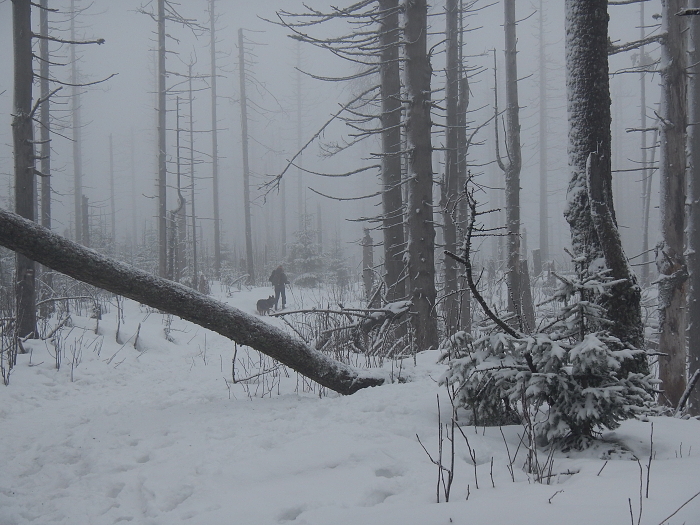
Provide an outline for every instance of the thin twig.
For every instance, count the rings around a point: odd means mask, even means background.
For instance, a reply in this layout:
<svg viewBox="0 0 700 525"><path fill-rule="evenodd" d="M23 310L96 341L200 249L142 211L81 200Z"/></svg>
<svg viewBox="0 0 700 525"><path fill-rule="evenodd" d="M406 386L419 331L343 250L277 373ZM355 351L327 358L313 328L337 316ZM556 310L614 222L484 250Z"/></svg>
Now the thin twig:
<svg viewBox="0 0 700 525"><path fill-rule="evenodd" d="M670 515L665 519L661 522L660 521L659 525L663 525L665 523L676 514L685 506L698 496L700 495L700 491L699 491L684 503Z"/></svg>

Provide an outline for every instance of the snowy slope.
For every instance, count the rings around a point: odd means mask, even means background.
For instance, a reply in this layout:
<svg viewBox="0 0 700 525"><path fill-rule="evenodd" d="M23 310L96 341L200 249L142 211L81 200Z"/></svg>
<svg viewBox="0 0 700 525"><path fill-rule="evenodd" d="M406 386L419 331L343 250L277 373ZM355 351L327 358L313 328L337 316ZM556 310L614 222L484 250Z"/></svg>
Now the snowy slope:
<svg viewBox="0 0 700 525"><path fill-rule="evenodd" d="M630 421L608 436L610 445L570 457L556 454L551 485L534 484L521 469L524 459L522 449L515 461L514 482L507 470L508 456L499 428L464 429L476 456L478 485L464 439L458 434L456 441L455 478L449 503L436 503L437 470L418 443L416 433L433 457L437 457L438 433L436 394L440 394L443 423L450 419L447 394L436 384L444 367L435 364L438 352L425 352L403 364L413 381L361 391L351 396L302 391L303 381L292 371L265 398L249 396L261 384L231 384L232 342L178 319L172 321L171 343L164 338L164 317L127 300L121 345L115 342L116 310L106 313L95 336L95 319L74 318L74 329L64 331L64 355L60 370L56 370L53 348L44 342L32 342L32 354L20 356L8 387L0 387L0 524L195 524L422 525L455 523L582 524L631 524L629 498L636 524L640 506L640 463L644 482L650 451L650 422ZM649 499L643 498L641 524L657 525L700 490L700 422L655 417ZM667 524L700 524L700 495L670 519ZM237 293L227 302L253 313L256 299L267 296L267 288ZM518 447L520 427L503 428L511 455ZM140 322L138 351L132 345ZM270 318L270 322L283 326L282 320ZM621 452L620 443L633 452ZM296 303L313 301L297 297Z"/></svg>

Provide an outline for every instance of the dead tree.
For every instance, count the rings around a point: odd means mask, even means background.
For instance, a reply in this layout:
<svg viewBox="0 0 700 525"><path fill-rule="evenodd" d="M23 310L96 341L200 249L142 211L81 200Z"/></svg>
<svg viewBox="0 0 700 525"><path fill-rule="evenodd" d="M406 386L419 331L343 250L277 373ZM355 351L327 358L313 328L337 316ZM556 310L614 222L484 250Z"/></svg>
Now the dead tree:
<svg viewBox="0 0 700 525"><path fill-rule="evenodd" d="M380 70L382 159L381 175L382 183L382 226L384 249L384 279L387 290L387 301L393 301L405 296L405 286L402 277L404 267L403 258L405 240L403 226L403 201L401 187L401 121L402 113L400 68L400 45L401 31L399 23L399 0L379 0L379 20Z"/></svg>
<svg viewBox="0 0 700 525"><path fill-rule="evenodd" d="M647 161L647 125L646 76L645 68L649 65L649 59L644 45L639 50L640 80L640 118L641 138L641 159L643 171L643 189L642 202L644 217L642 252L641 283L645 286L649 285L649 253L648 216L645 212L649 206L647 202L651 196L651 185L650 181L652 172L649 168ZM639 4L640 10L640 41L645 38L645 14L644 1Z"/></svg>
<svg viewBox="0 0 700 525"><path fill-rule="evenodd" d="M297 151L301 150L303 141L303 107L301 57L301 42L297 41L295 46L296 62L294 77L295 104ZM305 218L306 214L304 192L304 183L303 152L297 160L297 209L298 229L299 233L305 229Z"/></svg>
<svg viewBox="0 0 700 525"><path fill-rule="evenodd" d="M457 147L456 170L459 188L462 192L466 186L468 174L467 163L467 156L471 139L467 137L467 111L469 106L470 96L469 78L466 71L463 54L464 44L464 19L466 11L477 3L471 0L465 7L463 0L459 0L460 10L458 33L459 37L458 50L458 78L459 94L457 104ZM460 319L460 329L469 332L471 328L472 317L471 308L471 293L466 281L463 276L458 282L458 288ZM468 213L466 201L463 200L458 207L457 215L462 237L458 240L463 241L466 234L467 219Z"/></svg>
<svg viewBox="0 0 700 525"><path fill-rule="evenodd" d="M216 25L215 0L209 0L210 30L210 73L211 95L212 163L213 205L214 227L214 269L216 279L220 278L221 262L221 256L219 194L218 153L218 138L217 129L218 125L217 116L217 91L216 40ZM192 201L194 207L194 198Z"/></svg>
<svg viewBox="0 0 700 525"><path fill-rule="evenodd" d="M382 385L388 380L376 371L365 371L340 363L321 353L311 349L303 342L257 318L177 283L160 278L85 248L11 212L0 210L0 244L55 270L74 278L180 317L264 353L324 386L343 394L351 394L363 388Z"/></svg>
<svg viewBox="0 0 700 525"><path fill-rule="evenodd" d="M547 68L545 34L545 14L543 0L540 0L539 5L539 122L539 168L540 172L539 189L539 245L541 261L548 262L550 257L549 252L549 240L548 195L549 187L548 183L547 150L548 146L547 127L548 102L547 97Z"/></svg>
<svg viewBox="0 0 700 525"><path fill-rule="evenodd" d="M457 254L457 208L461 191L458 169L459 141L459 106L461 69L459 47L459 21L461 17L458 0L447 0L445 8L446 30L446 76L445 87L446 133L445 172L442 188L443 192L442 198L445 250ZM447 256L444 260L444 302L446 335L452 335L458 328L460 300L458 295L457 261Z"/></svg>
<svg viewBox="0 0 700 525"><path fill-rule="evenodd" d="M601 263L611 270L611 277L620 281L602 301L608 319L612 322L608 330L626 346L643 349L644 340L641 313L641 290L620 246L612 197L610 154L611 150L611 122L608 65L608 33L607 0L566 0L567 106L569 117L569 164L571 175L568 189L565 216L570 226L572 247L582 276L599 270ZM635 359L635 371L647 371L648 367L645 356Z"/></svg>
<svg viewBox="0 0 700 525"><path fill-rule="evenodd" d="M39 43L40 70L40 91L41 101L39 109L40 115L40 160L41 182L41 224L51 230L51 150L50 135L51 131L50 110L50 65L49 42L48 38L42 38ZM47 37L49 33L49 13L48 0L40 0L40 34Z"/></svg>
<svg viewBox="0 0 700 525"><path fill-rule="evenodd" d="M186 223L186 200L183 195L182 176L181 137L180 118L180 98L176 96L176 125L175 129L176 137L176 179L177 207L169 212L169 233L167 278L177 281L181 279L185 265Z"/></svg>
<svg viewBox="0 0 700 525"><path fill-rule="evenodd" d="M52 216L51 209L52 199L51 190L52 186L51 171L51 118L50 73L49 28L49 13L48 0L41 0L39 9L40 27L40 35L47 38L41 38L39 42L39 76L41 102L39 106L39 134L40 154L41 192L40 200L41 204L40 224L50 230L52 226ZM50 294L53 287L53 272L42 272L41 279L42 283L39 290L40 299L44 299ZM53 302L47 302L40 313L47 316L53 307Z"/></svg>
<svg viewBox="0 0 700 525"><path fill-rule="evenodd" d="M374 287L374 273L373 250L373 240L370 234L370 230L366 227L364 230L364 236L361 243L363 250L363 256L362 269L365 298L367 301L371 301Z"/></svg>
<svg viewBox="0 0 700 525"><path fill-rule="evenodd" d="M240 115L243 170L243 190L245 229L246 251L246 269L248 276L247 283L251 285L255 283L255 270L253 250L251 212L250 173L249 167L248 148L248 125L246 89L246 69L245 46L243 29L238 29L239 65L240 99L241 117Z"/></svg>
<svg viewBox="0 0 700 525"><path fill-rule="evenodd" d="M70 77L71 91L72 150L73 162L73 192L74 204L75 238L77 242L84 244L82 225L83 212L82 207L82 193L83 189L82 174L82 137L81 128L82 124L80 95L81 91L78 66L76 35L76 22L77 14L75 0L70 1L70 38L73 42L70 46L70 53L71 73Z"/></svg>
<svg viewBox="0 0 700 525"><path fill-rule="evenodd" d="M409 294L413 303L414 321L417 348L421 350L438 347L438 336L435 306L436 299L434 254L435 246L435 233L433 211L433 186L431 125L431 82L432 68L427 48L427 1L416 0L406 3L405 45L406 61L405 73L408 102L406 123L408 158L408 194L406 215L408 228L407 263Z"/></svg>
<svg viewBox="0 0 700 525"><path fill-rule="evenodd" d="M688 60L689 64L688 87L688 117L687 138L688 164L688 185L687 250L689 278L688 309L687 307L688 377L692 377L700 368L700 131L697 124L700 123L700 17L694 16L689 20L688 43ZM696 387L689 396L688 409L692 415L700 415L700 390ZM690 8L700 11L700 0L689 0L688 4Z"/></svg>
<svg viewBox="0 0 700 525"><path fill-rule="evenodd" d="M32 3L28 0L17 0L12 2L14 65L14 93L12 126L14 155L15 209L18 214L31 221L35 220L34 211L35 164L32 97L33 69L31 11ZM22 254L17 254L16 261L15 291L16 305L16 335L20 337L28 337L36 334L35 262Z"/></svg>
<svg viewBox="0 0 700 525"><path fill-rule="evenodd" d="M188 63L188 92L189 126L189 151L190 155L189 162L190 169L191 199L191 213L192 257L192 287L198 291L198 268L197 245L197 227L195 197L195 169L194 146L194 118L193 103L194 99L192 85L193 75L192 73L193 63Z"/></svg>
<svg viewBox="0 0 700 525"><path fill-rule="evenodd" d="M659 360L659 377L663 382L663 401L674 407L678 404L686 386L685 316L687 285L687 268L684 253L685 179L686 158L685 145L686 115L686 75L684 67L685 61L682 31L682 19L674 15L680 10L681 4L680 0L662 0L662 31L666 36L663 41L660 70L662 85L660 112L660 161L661 195L660 209L662 238L656 247L656 265L659 273L658 284L659 310L659 350L666 355Z"/></svg>
<svg viewBox="0 0 700 525"><path fill-rule="evenodd" d="M518 93L516 20L515 13L515 0L504 0L506 103L505 115L506 119L505 142L507 159L505 163L501 157L497 133L496 140L496 157L498 165L505 175L506 224L507 246L506 269L509 298L509 308L520 322L520 331L528 331L534 329L535 320L533 305L526 300L529 294L525 294L524 283L529 282L521 274L520 203L520 172L522 166ZM498 114L495 124L498 131Z"/></svg>
<svg viewBox="0 0 700 525"><path fill-rule="evenodd" d="M114 171L113 139L111 132L109 135L109 176L110 198L110 215L111 245L112 249L116 249L116 207Z"/></svg>

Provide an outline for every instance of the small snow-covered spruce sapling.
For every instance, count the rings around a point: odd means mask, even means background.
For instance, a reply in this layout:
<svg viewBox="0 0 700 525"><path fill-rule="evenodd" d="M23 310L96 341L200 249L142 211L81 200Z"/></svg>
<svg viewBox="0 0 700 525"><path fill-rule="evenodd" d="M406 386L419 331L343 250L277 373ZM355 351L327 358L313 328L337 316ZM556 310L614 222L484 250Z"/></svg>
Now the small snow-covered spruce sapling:
<svg viewBox="0 0 700 525"><path fill-rule="evenodd" d="M468 194L471 212L464 244L464 257L448 254L464 264L471 291L493 323L482 327L475 339L470 333L458 332L443 342L443 360L449 361L449 367L441 381L454 389L456 405L470 410L475 425L494 425L532 421L536 441L564 448L586 448L603 428L616 429L621 421L649 413L653 405L652 393L657 382L651 374L637 373L629 365L643 350L629 347L610 334L604 310L596 299L617 283L603 267L591 268L583 274L572 276L557 276L560 285L549 302L557 301L563 303L559 315L549 324L530 334L517 332L491 312L473 282L469 257L471 237L476 225L476 204L472 194Z"/></svg>
<svg viewBox="0 0 700 525"><path fill-rule="evenodd" d="M456 404L470 410L477 424L494 424L524 420L523 410L534 411L534 428L539 443L554 443L564 448L585 448L602 428L616 429L621 421L648 413L653 404L652 394L656 381L653 376L630 372L623 373L625 363L644 350L627 348L605 329L604 309L593 302L580 299L583 292L602 294L615 283L603 269L585 278L557 276L561 284L550 301L563 302L560 314L552 323L533 334L507 333L497 328L485 329L475 340L470 334L459 332L444 342L445 356L451 356L443 382L456 387Z"/></svg>

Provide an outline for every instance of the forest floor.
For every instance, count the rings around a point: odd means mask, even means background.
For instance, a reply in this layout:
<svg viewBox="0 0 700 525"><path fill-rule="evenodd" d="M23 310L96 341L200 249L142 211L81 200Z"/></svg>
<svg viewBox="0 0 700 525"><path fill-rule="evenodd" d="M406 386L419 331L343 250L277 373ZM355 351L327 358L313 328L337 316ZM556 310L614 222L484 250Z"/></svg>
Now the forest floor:
<svg viewBox="0 0 700 525"><path fill-rule="evenodd" d="M700 523L700 495L664 521L700 490L700 421L659 417L628 422L604 435L604 442L584 453L554 453L549 483L537 483L521 469L526 459L519 442L523 427L463 428L476 460L474 465L464 438L458 431L454 443L454 478L448 504L437 482L438 472L416 437L436 459L438 455L438 395L443 425L452 413L445 389L437 384L445 368L437 363L438 351L423 352L401 364L409 382L363 390L349 397L319 391L294 372L281 370L240 383L232 383L233 342L178 318L173 319L126 300L118 345L116 307L105 313L95 334L96 319L73 315L73 327L62 330L60 369L56 367L55 349L47 340L28 343L32 353L19 356L7 387L0 386L0 525L40 524L91 525L123 523L146 524L331 525L545 524L592 525L696 525ZM252 289L227 297L216 289L213 295L253 315L256 300L268 296L268 289ZM275 366L239 348L237 378L256 369L256 364ZM318 291L304 295L296 289L288 307L309 306L321 298ZM443 442L443 463L450 465L450 443ZM268 321L282 327L282 319L269 317ZM539 451L540 462L547 462L547 451ZM517 449L512 477L508 467Z"/></svg>

